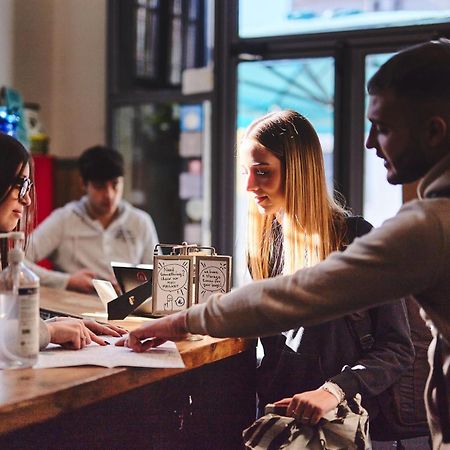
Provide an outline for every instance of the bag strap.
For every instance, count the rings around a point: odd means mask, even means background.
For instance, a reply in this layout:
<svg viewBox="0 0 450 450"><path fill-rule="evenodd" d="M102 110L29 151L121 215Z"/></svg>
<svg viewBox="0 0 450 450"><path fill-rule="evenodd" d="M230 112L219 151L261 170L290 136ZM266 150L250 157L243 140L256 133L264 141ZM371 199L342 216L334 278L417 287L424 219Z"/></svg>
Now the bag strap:
<svg viewBox="0 0 450 450"><path fill-rule="evenodd" d="M373 327L372 321L368 310L363 310L351 314L346 317L359 342L359 345L363 353L371 349L375 341L372 333ZM361 217L357 216L351 216L346 219L346 234L345 239L349 244L357 237L359 237L367 233L371 230L372 226Z"/></svg>
<svg viewBox="0 0 450 450"><path fill-rule="evenodd" d="M371 318L368 310L363 310L351 314L346 317L358 340L362 351L365 352L369 351L372 348L375 341L372 331L373 327Z"/></svg>

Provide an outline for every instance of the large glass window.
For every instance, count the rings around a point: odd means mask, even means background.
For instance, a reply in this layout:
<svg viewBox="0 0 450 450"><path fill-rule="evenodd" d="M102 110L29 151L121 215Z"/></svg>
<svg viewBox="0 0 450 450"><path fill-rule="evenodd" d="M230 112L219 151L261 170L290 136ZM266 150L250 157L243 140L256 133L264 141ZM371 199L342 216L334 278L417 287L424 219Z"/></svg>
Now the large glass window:
<svg viewBox="0 0 450 450"><path fill-rule="evenodd" d="M239 35L244 38L296 34L320 33L324 32L400 26L445 22L450 21L450 0L343 0L339 1L329 0L267 0L239 0Z"/></svg>
<svg viewBox="0 0 450 450"><path fill-rule="evenodd" d="M210 245L210 186L211 182L210 169L210 138L209 133L210 123L210 103L206 101L197 104L153 103L119 107L114 110L114 128L113 145L123 153L125 162L125 182L124 197L133 204L149 212L153 217L161 243L176 243L184 241L204 245Z"/></svg>
<svg viewBox="0 0 450 450"><path fill-rule="evenodd" d="M123 153L126 165L124 197L136 206L150 213L155 223L161 243L179 243L186 241L192 244L211 245L211 166L211 83L203 83L196 78L195 69L208 74L204 67L212 58L212 43L214 36L214 0L108 0L108 52L111 67L108 71L108 142Z"/></svg>
<svg viewBox="0 0 450 450"><path fill-rule="evenodd" d="M317 132L323 148L327 183L331 191L333 187L334 113L334 77L335 69L334 58L330 57L317 58L272 60L249 62L241 62L238 66L237 143L245 129L253 120L271 111L289 109L297 111L306 117L312 124ZM235 207L235 231L234 284L239 285L245 280L246 268L245 253L247 222L247 194L243 185L241 171L237 162L236 166Z"/></svg>
<svg viewBox="0 0 450 450"><path fill-rule="evenodd" d="M114 109L113 134L113 146L123 153L125 164L125 176L124 197L134 205L149 212L154 220L161 242L178 242L182 240L181 219L181 201L178 195L179 186L178 177L181 167L181 161L178 151L179 123L179 108L177 104L167 103L150 103L148 104L124 106Z"/></svg>
<svg viewBox="0 0 450 450"><path fill-rule="evenodd" d="M402 203L402 190L401 186L391 185L387 182L386 175L386 170L383 163L383 160L377 157L374 149L365 150L364 163L364 179L363 212L365 219L375 226L380 226L384 220L395 215ZM375 72L392 54L375 54L366 57L366 83ZM365 138L367 139L370 127L370 123L367 119L365 122ZM366 95L366 110L368 103L368 95Z"/></svg>

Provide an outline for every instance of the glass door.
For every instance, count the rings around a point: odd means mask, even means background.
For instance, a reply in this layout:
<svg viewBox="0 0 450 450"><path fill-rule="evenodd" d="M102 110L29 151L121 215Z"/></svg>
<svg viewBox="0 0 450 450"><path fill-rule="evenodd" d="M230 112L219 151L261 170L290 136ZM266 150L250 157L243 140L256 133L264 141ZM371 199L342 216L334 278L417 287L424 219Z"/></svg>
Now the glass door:
<svg viewBox="0 0 450 450"><path fill-rule="evenodd" d="M125 160L125 181L124 198L136 206L150 213L155 222L159 238L161 243L180 243L184 241L193 244L210 245L210 187L211 183L210 168L210 101L193 103L149 103L120 106L113 110L114 127L113 146L121 151Z"/></svg>

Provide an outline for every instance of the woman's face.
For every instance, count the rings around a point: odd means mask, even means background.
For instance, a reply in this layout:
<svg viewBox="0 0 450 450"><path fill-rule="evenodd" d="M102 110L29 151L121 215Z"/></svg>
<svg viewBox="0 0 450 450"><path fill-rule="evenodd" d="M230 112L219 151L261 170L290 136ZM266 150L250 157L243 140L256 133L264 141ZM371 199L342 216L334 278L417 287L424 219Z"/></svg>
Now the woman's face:
<svg viewBox="0 0 450 450"><path fill-rule="evenodd" d="M285 205L284 184L281 161L265 147L253 140L247 138L240 147L240 161L243 175L246 177L246 189L250 194L258 209L261 214L276 214L283 210Z"/></svg>
<svg viewBox="0 0 450 450"><path fill-rule="evenodd" d="M19 184L13 186L6 197L0 204L0 232L8 232L14 230L18 222L24 214L25 208L30 205L31 201L29 190L25 193L23 198L19 199L19 193L20 187ZM28 163L19 175L19 168L17 174L18 178L29 177L30 171Z"/></svg>

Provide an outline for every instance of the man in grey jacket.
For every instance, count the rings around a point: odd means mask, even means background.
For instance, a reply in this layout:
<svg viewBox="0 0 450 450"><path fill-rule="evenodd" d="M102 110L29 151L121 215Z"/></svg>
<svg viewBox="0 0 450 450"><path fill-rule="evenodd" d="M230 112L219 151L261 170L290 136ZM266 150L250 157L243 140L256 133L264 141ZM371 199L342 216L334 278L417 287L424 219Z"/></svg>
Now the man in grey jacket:
<svg viewBox="0 0 450 450"><path fill-rule="evenodd" d="M113 279L113 273L110 265L111 261L120 261L134 264L145 263L152 263L154 246L158 243L158 236L152 219L147 213L134 207L122 199L124 179L124 163L121 154L115 150L105 147L98 146L87 149L80 157L78 164L86 195L78 201L74 201L56 210L38 226L31 236L27 258L35 262L47 258L51 260L56 270L50 271L40 268L36 270L43 285L85 292L93 291L92 278Z"/></svg>
<svg viewBox="0 0 450 450"><path fill-rule="evenodd" d="M440 39L409 48L395 55L380 68L368 84L370 101L367 114L372 126L365 146L375 149L378 156L384 160L388 181L393 184L402 184L421 179L418 190L419 199L405 204L397 215L352 244L345 251L331 254L325 261L291 275L255 282L224 295L214 295L205 303L145 325L130 334L120 342L136 351L143 351L168 339L180 339L188 333L246 337L267 335L297 327L319 323L359 310L413 295L421 305L434 337L429 350L430 371L425 397L434 450L450 449L450 170L450 40Z"/></svg>

